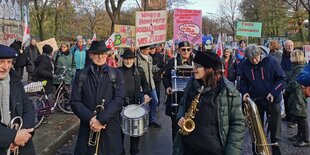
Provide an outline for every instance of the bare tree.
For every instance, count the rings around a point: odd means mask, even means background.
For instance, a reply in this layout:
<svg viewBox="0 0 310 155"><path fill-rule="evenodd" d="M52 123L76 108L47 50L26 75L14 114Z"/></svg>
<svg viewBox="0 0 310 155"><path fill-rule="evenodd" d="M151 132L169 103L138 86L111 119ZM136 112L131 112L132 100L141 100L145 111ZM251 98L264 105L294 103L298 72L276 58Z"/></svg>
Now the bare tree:
<svg viewBox="0 0 310 155"><path fill-rule="evenodd" d="M221 16L221 20L222 20L227 23L230 28L232 32L233 37L233 41L235 41L236 25L236 20L237 20L239 16L238 11L238 4L237 0L222 0L220 4L220 6L219 11Z"/></svg>
<svg viewBox="0 0 310 155"><path fill-rule="evenodd" d="M110 33L113 33L115 24L120 24L121 22L120 16L122 4L123 4L125 0L117 0L117 2L114 1L116 0L105 0L105 4L106 10L110 18L112 23L110 31Z"/></svg>
<svg viewBox="0 0 310 155"><path fill-rule="evenodd" d="M307 12L308 14L308 22L310 22L310 0L299 0L301 4ZM308 25L308 40L310 44L310 28Z"/></svg>

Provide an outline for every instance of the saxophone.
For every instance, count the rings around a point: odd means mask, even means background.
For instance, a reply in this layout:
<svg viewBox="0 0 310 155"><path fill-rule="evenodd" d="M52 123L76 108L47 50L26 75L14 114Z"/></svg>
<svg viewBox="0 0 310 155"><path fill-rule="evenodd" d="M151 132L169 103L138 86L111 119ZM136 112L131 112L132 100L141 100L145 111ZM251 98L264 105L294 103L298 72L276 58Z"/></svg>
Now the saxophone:
<svg viewBox="0 0 310 155"><path fill-rule="evenodd" d="M277 141L276 143L268 144L267 138L262 125L261 118L258 111L256 104L248 97L246 102L244 105L244 112L246 119L245 124L246 122L246 125L249 129L251 134L252 140L255 146L255 153L259 155L272 155L272 152L270 146L273 145L278 146L278 145Z"/></svg>
<svg viewBox="0 0 310 155"><path fill-rule="evenodd" d="M200 97L204 88L204 86L200 86L202 87L197 91L199 92L195 97L190 106L185 114L184 118L185 118L183 125L179 131L179 133L183 135L187 135L192 132L195 128L195 122L192 120L195 118L195 114L198 110L198 105Z"/></svg>

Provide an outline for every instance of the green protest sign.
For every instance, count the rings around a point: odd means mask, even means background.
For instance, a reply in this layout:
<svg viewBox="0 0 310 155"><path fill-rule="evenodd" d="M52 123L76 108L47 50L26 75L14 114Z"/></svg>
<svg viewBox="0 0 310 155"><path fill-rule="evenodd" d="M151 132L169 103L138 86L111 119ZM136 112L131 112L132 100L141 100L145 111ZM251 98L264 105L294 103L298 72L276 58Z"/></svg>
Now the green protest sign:
<svg viewBox="0 0 310 155"><path fill-rule="evenodd" d="M237 24L237 31L236 35L239 36L256 37L261 37L262 27L262 23L260 22L252 22L238 21Z"/></svg>

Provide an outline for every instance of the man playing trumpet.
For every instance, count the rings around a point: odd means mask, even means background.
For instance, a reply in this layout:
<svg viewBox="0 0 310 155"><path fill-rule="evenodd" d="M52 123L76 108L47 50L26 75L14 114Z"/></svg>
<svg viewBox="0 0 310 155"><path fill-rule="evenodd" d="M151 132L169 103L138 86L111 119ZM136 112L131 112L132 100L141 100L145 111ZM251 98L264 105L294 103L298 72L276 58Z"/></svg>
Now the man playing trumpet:
<svg viewBox="0 0 310 155"><path fill-rule="evenodd" d="M33 106L31 102L28 98L23 88L23 84L21 82L21 77L16 71L12 69L13 62L13 58L16 58L17 52L13 49L3 45L0 45L0 121L0 155L6 155L10 151L15 151L19 148L19 155L35 155L34 145L31 139L34 125L35 125L35 118ZM21 129L19 130L8 128L12 119L13 119L17 116L21 117L22 125L20 122Z"/></svg>

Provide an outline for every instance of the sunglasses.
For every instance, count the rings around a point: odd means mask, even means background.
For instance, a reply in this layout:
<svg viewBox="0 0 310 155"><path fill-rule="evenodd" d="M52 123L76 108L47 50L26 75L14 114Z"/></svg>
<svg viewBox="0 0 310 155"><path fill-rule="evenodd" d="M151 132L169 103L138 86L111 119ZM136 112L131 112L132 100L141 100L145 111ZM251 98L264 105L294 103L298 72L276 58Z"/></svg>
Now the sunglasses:
<svg viewBox="0 0 310 155"><path fill-rule="evenodd" d="M191 48L181 48L181 51L184 52L186 51L189 52L191 51Z"/></svg>
<svg viewBox="0 0 310 155"><path fill-rule="evenodd" d="M199 64L195 63L194 66L195 69L203 67L201 64Z"/></svg>

